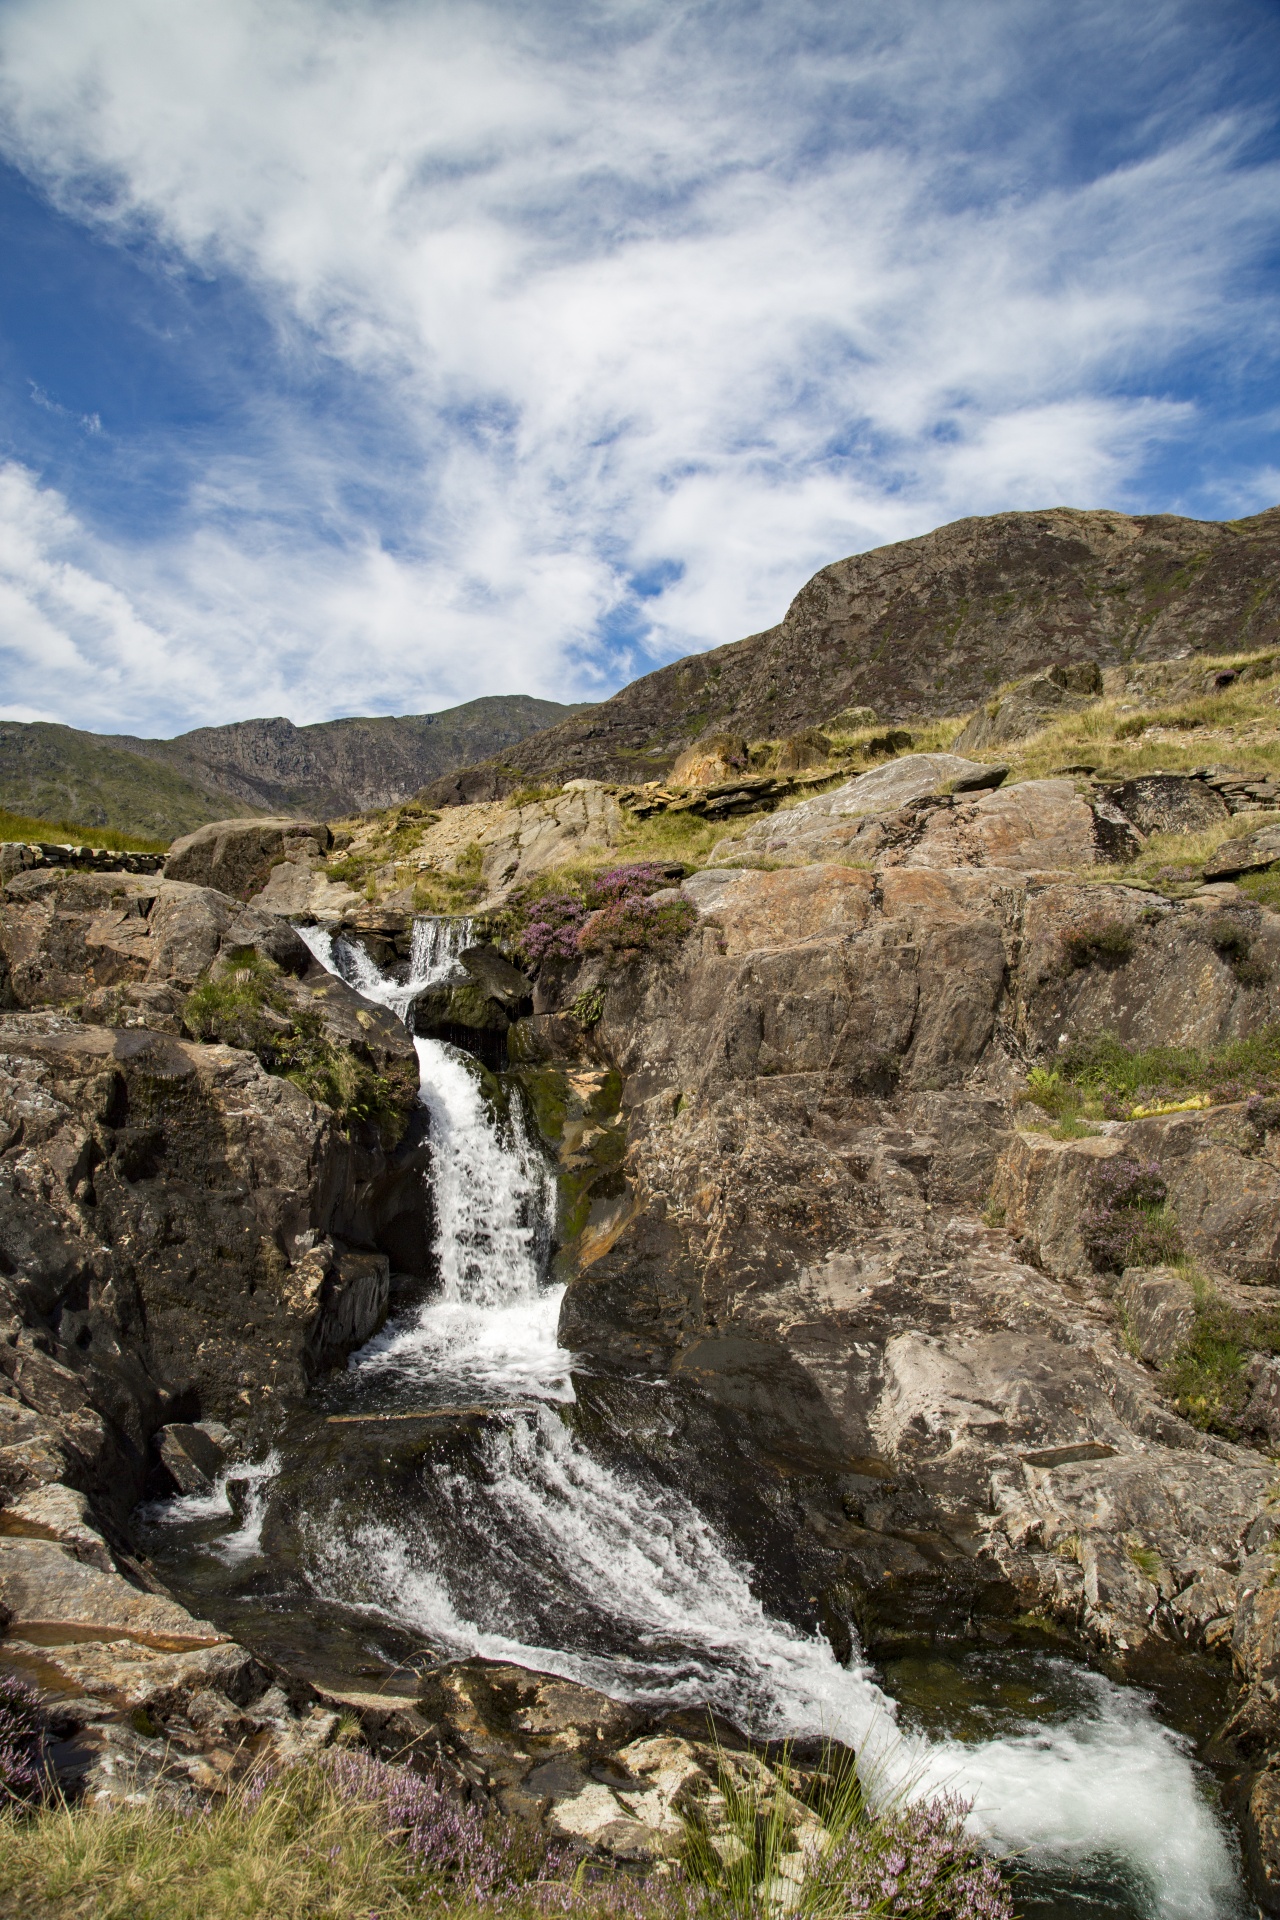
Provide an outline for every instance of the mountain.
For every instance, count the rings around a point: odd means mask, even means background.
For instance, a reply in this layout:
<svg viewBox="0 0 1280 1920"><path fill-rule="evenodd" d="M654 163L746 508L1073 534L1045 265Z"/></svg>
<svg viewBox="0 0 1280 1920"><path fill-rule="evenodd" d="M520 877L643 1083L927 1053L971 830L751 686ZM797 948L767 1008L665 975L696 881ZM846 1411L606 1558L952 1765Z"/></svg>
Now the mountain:
<svg viewBox="0 0 1280 1920"><path fill-rule="evenodd" d="M262 812L334 817L403 800L449 769L503 753L534 732L585 709L519 695L483 698L434 714L394 717L358 717L298 727L283 717L194 730L169 740L91 733L48 723L0 722L0 806L40 818L169 838L227 814Z"/></svg>
<svg viewBox="0 0 1280 1920"><path fill-rule="evenodd" d="M779 738L822 723L845 707L866 705L893 722L969 712L998 685L1060 661L1094 661L1101 665L1261 646L1280 638L1280 507L1247 519L1220 523L1165 516L1059 509L964 519L920 537L843 559L822 569L800 590L779 626L646 674L603 703L426 790L436 804L486 797L523 782L583 776L639 782L665 774L684 747L708 733L724 731L754 739Z"/></svg>

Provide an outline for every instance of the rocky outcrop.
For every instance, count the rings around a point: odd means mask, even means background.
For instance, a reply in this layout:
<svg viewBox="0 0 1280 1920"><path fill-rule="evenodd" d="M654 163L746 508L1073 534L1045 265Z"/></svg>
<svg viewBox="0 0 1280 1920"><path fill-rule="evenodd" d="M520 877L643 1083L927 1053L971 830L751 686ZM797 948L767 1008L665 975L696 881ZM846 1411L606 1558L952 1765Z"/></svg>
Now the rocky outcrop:
<svg viewBox="0 0 1280 1920"><path fill-rule="evenodd" d="M954 742L956 752L971 753L1021 739L1060 718L1082 710L1104 691L1101 671L1095 662L1082 662L1074 666L1054 665L1045 673L1015 683L977 709Z"/></svg>
<svg viewBox="0 0 1280 1920"><path fill-rule="evenodd" d="M212 1499L246 1441L379 1328L387 1312L392 1273L428 1274L431 1227L422 1121L414 1121L418 1066L404 1027L319 968L288 923L210 887L143 875L32 868L8 876L0 916L6 1009L0 1012L0 1643L4 1662L52 1693L62 1784L104 1801L149 1783L175 1804L193 1804L272 1752L282 1759L330 1741L339 1722L304 1685L280 1677L163 1592L129 1545L133 1511L144 1494L177 1490ZM371 1076L384 1106L376 1125L317 1099L244 1047L192 1039L199 985L207 1014L241 980L268 982L269 996L249 1009L270 1036L303 1036L338 1084L349 1070Z"/></svg>
<svg viewBox="0 0 1280 1920"><path fill-rule="evenodd" d="M1013 1100L1033 1064L1048 1070L1066 1042L1110 1031L1128 1045L1214 1048L1270 1029L1280 1012L1280 916L1236 900L1258 971L1242 979L1215 931L1216 895L1179 903L1063 871L1101 858L1093 799L1064 778L956 797L939 793L936 773L924 795L889 814L796 808L805 863L703 870L681 884L698 925L674 957L544 971L509 1042L556 1138L556 1100L576 1124L570 1149L608 1147L565 1225L563 1339L606 1372L663 1374L713 1405L753 1464L744 1473L817 1555L804 1580L834 1637L851 1606L869 1646L924 1592L935 1620L1005 1602L1131 1664L1169 1647L1238 1667L1258 1730L1251 1742L1224 1728L1218 1751L1249 1769L1280 1747L1261 1632L1241 1625L1270 1527L1271 1464L1247 1440L1266 1434L1273 1380L1264 1354L1249 1364L1255 1405L1234 1440L1195 1428L1174 1411L1163 1370L1195 1331L1199 1297L1179 1268L1097 1272L1083 1230L1092 1168L1122 1156L1159 1169L1198 1275L1222 1307L1243 1316L1280 1312L1280 1137L1257 1099L1102 1123L1084 1139L1028 1131ZM1072 935L1101 921L1122 931L1111 957L1075 964ZM811 856L821 834L864 833L865 869ZM616 1120L588 1103L616 1072ZM1260 1861L1270 1845L1261 1812L1249 1829ZM599 1019L586 1026L572 1009L590 1002Z"/></svg>
<svg viewBox="0 0 1280 1920"><path fill-rule="evenodd" d="M275 864L318 856L331 845L331 832L321 822L287 819L232 819L210 823L174 842L165 864L165 878L213 888L241 900L262 890Z"/></svg>
<svg viewBox="0 0 1280 1920"><path fill-rule="evenodd" d="M826 566L799 591L778 627L649 673L588 713L533 736L490 764L455 773L425 793L433 805L496 798L524 780L582 776L636 782L667 774L680 752L713 733L756 741L800 734L852 706L869 705L898 719L969 712L991 697L991 688L1062 666L1070 671L1269 644L1276 637L1279 509L1229 524L1058 509L971 519Z"/></svg>
<svg viewBox="0 0 1280 1920"><path fill-rule="evenodd" d="M1000 785L1004 771L950 755L910 755L755 824L742 835L719 842L711 857L737 864L842 860L854 865L954 869L1070 870L1134 854L1142 843L1124 815L1079 794L1074 780L1056 779Z"/></svg>

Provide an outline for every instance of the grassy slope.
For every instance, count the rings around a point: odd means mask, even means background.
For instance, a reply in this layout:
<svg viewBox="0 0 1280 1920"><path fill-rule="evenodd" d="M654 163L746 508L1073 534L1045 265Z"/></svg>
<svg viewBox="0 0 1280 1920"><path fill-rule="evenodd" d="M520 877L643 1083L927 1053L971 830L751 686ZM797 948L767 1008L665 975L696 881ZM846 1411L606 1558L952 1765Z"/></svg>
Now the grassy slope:
<svg viewBox="0 0 1280 1920"><path fill-rule="evenodd" d="M140 836L166 846L172 839L230 811L249 813L246 807L229 808L226 800L186 779L174 769L100 742L93 735L49 723L22 724L0 722L0 807L47 822L62 822L65 830L41 834L12 834L7 837L65 839L68 826L87 839L83 829L113 829L137 846Z"/></svg>

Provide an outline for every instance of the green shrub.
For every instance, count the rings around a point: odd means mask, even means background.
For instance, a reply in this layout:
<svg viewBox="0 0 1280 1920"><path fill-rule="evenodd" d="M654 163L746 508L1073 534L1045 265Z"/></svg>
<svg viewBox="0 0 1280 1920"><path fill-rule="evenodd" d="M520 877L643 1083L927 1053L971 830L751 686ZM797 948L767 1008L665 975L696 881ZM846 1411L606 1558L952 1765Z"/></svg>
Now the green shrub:
<svg viewBox="0 0 1280 1920"><path fill-rule="evenodd" d="M1081 970L1098 963L1114 966L1131 959L1137 943L1132 928L1118 919L1095 916L1076 928L1065 931L1060 938L1060 949L1063 962L1068 971Z"/></svg>
<svg viewBox="0 0 1280 1920"><path fill-rule="evenodd" d="M1280 1023L1207 1052L1185 1047L1133 1048L1108 1033L1072 1044L1059 1055L1055 1070L1061 1079L1094 1096L1107 1117L1122 1118L1134 1104L1153 1104L1201 1091L1216 1100L1238 1100L1250 1093L1280 1093Z"/></svg>
<svg viewBox="0 0 1280 1920"><path fill-rule="evenodd" d="M1252 937L1248 928L1224 915L1213 915L1207 923L1203 936L1230 968L1240 984L1247 986L1262 986L1270 977L1267 968L1252 955Z"/></svg>
<svg viewBox="0 0 1280 1920"><path fill-rule="evenodd" d="M570 1011L582 1026L589 1028L598 1024L603 1012L605 993L603 986L599 985L579 993L570 1003Z"/></svg>
<svg viewBox="0 0 1280 1920"><path fill-rule="evenodd" d="M291 1080L312 1099L330 1107L345 1130L357 1123L373 1126L389 1144L404 1130L403 1101L395 1084L345 1046L333 1043L317 1010L296 1004L283 989L279 968L252 948L232 948L188 997L183 1010L183 1027L193 1039L224 1044L254 1054L269 1073Z"/></svg>
<svg viewBox="0 0 1280 1920"><path fill-rule="evenodd" d="M716 1920L763 1920L766 1915L792 1912L806 1920L903 1915L912 1920L1012 1920L1012 1901L998 1866L981 1852L964 1830L968 1805L949 1795L871 1808L852 1755L829 1744L813 1776L791 1769L788 1755L772 1756L767 1771L753 1754L721 1755L718 1771L721 1806L713 1829L696 1810L686 1816L685 1875L710 1896L701 1911Z"/></svg>
<svg viewBox="0 0 1280 1920"><path fill-rule="evenodd" d="M1026 1089L1018 1097L1018 1104L1033 1104L1052 1117L1063 1118L1077 1114L1082 1106L1083 1096L1080 1089L1065 1078L1060 1071L1033 1067L1029 1074Z"/></svg>
<svg viewBox="0 0 1280 1920"><path fill-rule="evenodd" d="M1233 1308L1206 1290L1197 1305L1196 1321L1191 1336L1164 1370L1165 1385L1178 1412L1199 1429L1239 1435L1239 1418L1251 1394L1246 1369L1250 1352L1280 1352L1280 1310L1272 1309L1250 1313Z"/></svg>
<svg viewBox="0 0 1280 1920"><path fill-rule="evenodd" d="M1089 1175L1086 1206L1081 1217L1082 1240L1091 1259L1098 1270L1119 1273L1126 1267L1177 1264L1185 1255L1180 1229L1166 1211L1167 1186L1155 1162L1143 1163L1124 1155L1097 1163Z"/></svg>

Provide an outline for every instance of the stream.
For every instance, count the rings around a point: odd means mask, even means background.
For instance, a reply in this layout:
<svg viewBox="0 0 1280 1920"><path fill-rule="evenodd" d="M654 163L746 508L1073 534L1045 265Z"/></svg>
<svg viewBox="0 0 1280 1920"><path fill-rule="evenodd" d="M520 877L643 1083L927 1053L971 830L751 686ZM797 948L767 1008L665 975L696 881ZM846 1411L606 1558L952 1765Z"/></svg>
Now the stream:
<svg viewBox="0 0 1280 1920"><path fill-rule="evenodd" d="M548 1283L555 1182L514 1095L497 1115L474 1063L447 1043L417 1038L421 1098L431 1126L438 1287L426 1301L401 1311L276 1436L274 1452L253 1468L235 1467L209 1499L176 1499L150 1511L146 1544L159 1570L182 1596L244 1641L314 1670L338 1650L355 1673L391 1672L412 1662L478 1654L560 1674L620 1698L670 1705L710 1704L754 1737L833 1736L859 1750L880 1794L957 1792L972 1802L971 1825L996 1852L1019 1858L1018 1910L1041 1920L1202 1920L1251 1912L1241 1888L1237 1843L1186 1737L1162 1723L1152 1697L1052 1652L991 1649L902 1660L879 1674L857 1653L842 1666L826 1638L780 1618L760 1599L755 1568L698 1507L696 1467L673 1487L641 1455L599 1448L572 1417L584 1384L556 1336L562 1288ZM385 979L361 947L302 929L318 960L402 1020L419 990L450 978L471 931L464 921L419 920L407 982ZM378 1450L393 1415L460 1413L467 1441L440 1448L428 1473L398 1474ZM645 1381L633 1388L650 1422L666 1418L665 1383Z"/></svg>

